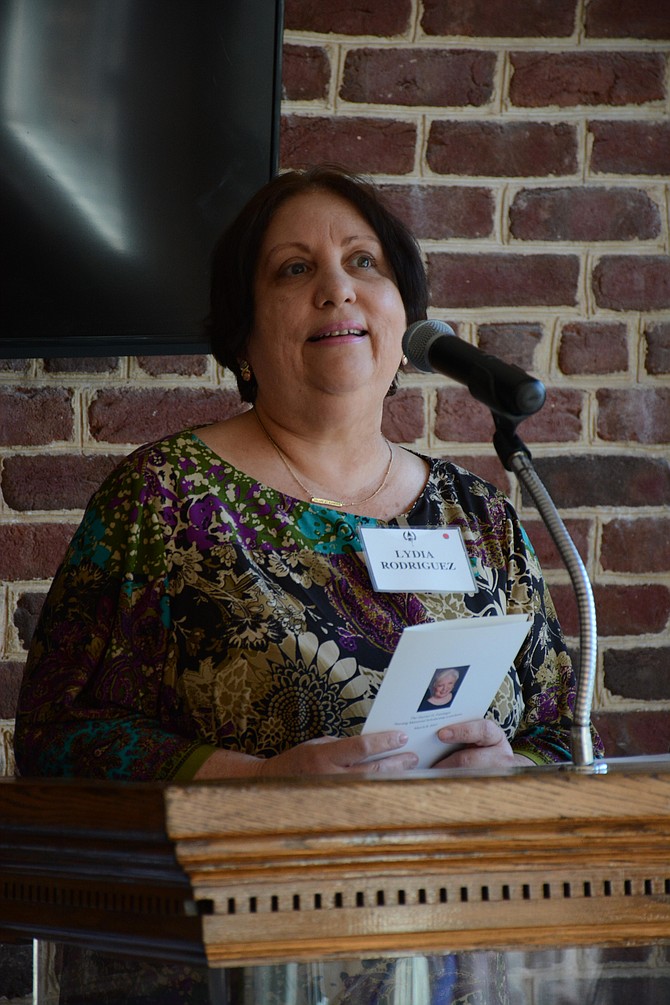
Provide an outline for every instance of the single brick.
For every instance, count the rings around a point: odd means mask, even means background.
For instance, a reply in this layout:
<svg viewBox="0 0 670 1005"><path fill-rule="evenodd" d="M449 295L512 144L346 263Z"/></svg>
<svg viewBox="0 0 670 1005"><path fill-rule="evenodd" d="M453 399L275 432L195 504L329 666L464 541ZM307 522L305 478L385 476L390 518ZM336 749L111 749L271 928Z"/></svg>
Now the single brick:
<svg viewBox="0 0 670 1005"><path fill-rule="evenodd" d="M580 507L612 507L661 506L670 504L670 462L666 459L625 453L600 455L580 453L576 455L555 457L541 457L534 454L534 465L539 476L547 488L555 504L561 509ZM530 499L524 491L523 496L526 504L530 504Z"/></svg>
<svg viewBox="0 0 670 1005"><path fill-rule="evenodd" d="M73 393L70 389L57 388L4 387L0 391L0 445L17 446L39 445L60 441L66 441L72 438L74 428Z"/></svg>
<svg viewBox="0 0 670 1005"><path fill-rule="evenodd" d="M649 323L645 329L644 336L646 348L645 367L649 374L660 375L670 373L670 322L661 322L657 323Z"/></svg>
<svg viewBox="0 0 670 1005"><path fill-rule="evenodd" d="M425 432L425 410L423 393L420 389L410 388L400 388L395 395L385 398L384 407L382 429L385 436L390 440L401 443L410 443L424 436Z"/></svg>
<svg viewBox="0 0 670 1005"><path fill-rule="evenodd" d="M31 360L22 358L8 358L4 359L0 359L0 372L7 373L19 373L26 374L30 368L31 364Z"/></svg>
<svg viewBox="0 0 670 1005"><path fill-rule="evenodd" d="M476 238L489 236L493 233L495 200L492 191L486 187L424 185L419 183L411 185L380 185L380 193L391 210L402 219L418 239Z"/></svg>
<svg viewBox="0 0 670 1005"><path fill-rule="evenodd" d="M504 123L438 120L431 124L427 144L426 161L431 170L437 173L470 176L513 177L564 175L574 174L577 170L577 139L575 126L563 123L523 122Z"/></svg>
<svg viewBox="0 0 670 1005"><path fill-rule="evenodd" d="M656 700L665 701L670 691L670 648L649 646L632 650L609 650L604 661L604 683L609 690L622 697L651 701ZM666 741L668 740L666 711Z"/></svg>
<svg viewBox="0 0 670 1005"><path fill-rule="evenodd" d="M575 594L572 588L565 587L560 584L553 583L548 585L549 593L556 610L560 626L565 636L579 638L579 613ZM579 665L579 652L567 647L576 670Z"/></svg>
<svg viewBox="0 0 670 1005"><path fill-rule="evenodd" d="M563 37L572 35L575 24L575 0L481 0L461 0L457 3L447 3L443 0L424 0L421 27L427 35L462 35L470 37Z"/></svg>
<svg viewBox="0 0 670 1005"><path fill-rule="evenodd" d="M593 138L591 158L591 168L593 172L627 175L658 175L665 178L670 172L670 123L663 122L609 121L590 121L589 130Z"/></svg>
<svg viewBox="0 0 670 1005"><path fill-rule="evenodd" d="M509 210L510 230L513 237L523 240L618 241L644 240L657 237L661 230L661 217L658 205L643 191L626 188L591 188L563 187L559 188L538 188L522 190L515 197Z"/></svg>
<svg viewBox="0 0 670 1005"><path fill-rule="evenodd" d="M478 347L484 352L500 356L506 361L528 370L533 368L535 351L542 338L543 332L541 323L517 322L519 323L486 323L478 326Z"/></svg>
<svg viewBox="0 0 670 1005"><path fill-rule="evenodd" d="M629 0L624 4L617 0L590 0L585 9L585 28L587 37L598 38L613 38L670 39L670 15L666 0L658 0L654 3L647 0Z"/></svg>
<svg viewBox="0 0 670 1005"><path fill-rule="evenodd" d="M38 579L50 579L55 573L76 528L74 524L0 524L0 580L15 581Z"/></svg>
<svg viewBox="0 0 670 1005"><path fill-rule="evenodd" d="M512 104L521 107L597 105L617 106L636 105L663 100L665 96L665 61L661 53L627 52L524 52L511 53L510 58L514 71L510 85L510 97Z"/></svg>
<svg viewBox="0 0 670 1005"><path fill-rule="evenodd" d="M45 358L43 363L45 372L54 374L65 373L109 374L118 370L119 362L119 357L112 356L102 357L67 357Z"/></svg>
<svg viewBox="0 0 670 1005"><path fill-rule="evenodd" d="M13 455L5 459L2 474L2 490L5 501L10 508L17 511L81 509L85 507L92 494L121 459L119 455L104 455L53 454L49 455Z"/></svg>
<svg viewBox="0 0 670 1005"><path fill-rule="evenodd" d="M561 333L558 354L558 366L565 375L580 374L602 374L624 372L628 370L628 344L627 329L625 324L598 322L575 322L564 326Z"/></svg>
<svg viewBox="0 0 670 1005"><path fill-rule="evenodd" d="M608 521L603 525L601 547L601 566L606 571L633 573L661 573L670 572L670 518L658 517L623 517Z"/></svg>
<svg viewBox="0 0 670 1005"><path fill-rule="evenodd" d="M616 389L608 388L597 391L598 412L597 423L597 434L601 439L612 442L625 440L647 444L662 444L670 442L670 387L649 387L632 389Z"/></svg>
<svg viewBox="0 0 670 1005"><path fill-rule="evenodd" d="M545 404L539 412L526 419L519 431L521 437L527 444L578 441L582 434L582 417L586 402L586 396L583 392L567 388L554 388L548 388Z"/></svg>
<svg viewBox="0 0 670 1005"><path fill-rule="evenodd" d="M447 308L545 306L574 306L577 301L579 273L579 259L574 255L485 253L478 254L432 253L427 256L429 278L434 306Z"/></svg>
<svg viewBox="0 0 670 1005"><path fill-rule="evenodd" d="M491 411L466 391L450 382L448 386L438 389L435 416L435 434L444 441L473 442L492 440L494 427ZM583 392L553 388L548 392L546 403L540 412L524 421L521 437L529 443L578 441L581 435L582 421L581 417L585 399Z"/></svg>
<svg viewBox="0 0 670 1005"><path fill-rule="evenodd" d="M13 719L16 714L19 692L25 663L17 661L0 662L0 719Z"/></svg>
<svg viewBox="0 0 670 1005"><path fill-rule="evenodd" d="M598 637L615 636L656 635L664 632L670 613L670 591L663 585L594 585ZM575 605L571 612L570 598L574 591L570 585L553 583L551 587L552 597L558 609L560 605L562 628L567 635L576 637L579 633L579 624Z"/></svg>
<svg viewBox="0 0 670 1005"><path fill-rule="evenodd" d="M489 409L471 396L467 390L450 381L445 387L439 389L437 393L434 424L434 435L447 443L468 442L466 443L491 442L495 429L491 413Z"/></svg>
<svg viewBox="0 0 670 1005"><path fill-rule="evenodd" d="M26 592L19 597L13 619L22 645L27 651L30 646L46 596L44 593Z"/></svg>
<svg viewBox="0 0 670 1005"><path fill-rule="evenodd" d="M668 735L668 712L664 710L658 711L648 711L641 708L629 711L595 711L592 717L593 722L603 741L607 758L649 755L669 752L670 748L670 739ZM612 656L632 664L636 660L639 649L619 651L610 649L604 652L604 664L606 668ZM659 668L670 664L670 650L660 648L654 651L658 654ZM623 947L618 947L612 952L615 963ZM599 958L603 959L602 950Z"/></svg>
<svg viewBox="0 0 670 1005"><path fill-rule="evenodd" d="M387 38L403 34L409 30L412 11L412 0L393 0L393 3L373 4L363 4L358 0L331 0L327 3L314 3L314 0L285 0L284 23L285 29L293 31L324 33L334 33L344 35L369 35Z"/></svg>
<svg viewBox="0 0 670 1005"><path fill-rule="evenodd" d="M330 62L327 51L319 46L297 45L285 44L283 48L282 65L282 99L301 101L325 99L328 94L331 72Z"/></svg>
<svg viewBox="0 0 670 1005"><path fill-rule="evenodd" d="M417 135L415 124L380 118L340 118L290 115L283 118L280 146L280 163L284 168L302 168L319 162L336 160L347 165L350 170L371 174L407 174L413 169Z"/></svg>
<svg viewBox="0 0 670 1005"><path fill-rule="evenodd" d="M643 311L670 309L670 259L666 256L618 255L616 256L603 256L593 270L592 285L597 305L602 308L624 311Z"/></svg>
<svg viewBox="0 0 670 1005"><path fill-rule="evenodd" d="M136 357L137 364L145 372L153 376L169 375L192 376L202 376L207 372L209 356L202 354L185 354L183 355L162 355L140 356Z"/></svg>
<svg viewBox="0 0 670 1005"><path fill-rule="evenodd" d="M89 408L89 423L92 436L100 442L137 443L155 440L185 428L217 421L238 413L243 408L237 392L194 388L156 388L105 389L96 395Z"/></svg>
<svg viewBox="0 0 670 1005"><path fill-rule="evenodd" d="M345 101L369 104L394 104L406 106L480 106L490 102L493 91L497 55L493 52L470 50L371 48L362 48L349 51L345 60L340 97Z"/></svg>
<svg viewBox="0 0 670 1005"><path fill-rule="evenodd" d="M523 523L525 529L539 558L544 570L565 568L563 560L549 531L542 520L525 517ZM587 564L589 553L589 537L591 529L591 522L587 520L573 519L567 519L564 524L585 565Z"/></svg>
<svg viewBox="0 0 670 1005"><path fill-rule="evenodd" d="M513 475L505 470L492 447L487 454L472 455L470 454L462 455L452 449L440 451L437 447L430 450L431 456L442 456L482 479L491 483L497 487L509 497L515 480Z"/></svg>

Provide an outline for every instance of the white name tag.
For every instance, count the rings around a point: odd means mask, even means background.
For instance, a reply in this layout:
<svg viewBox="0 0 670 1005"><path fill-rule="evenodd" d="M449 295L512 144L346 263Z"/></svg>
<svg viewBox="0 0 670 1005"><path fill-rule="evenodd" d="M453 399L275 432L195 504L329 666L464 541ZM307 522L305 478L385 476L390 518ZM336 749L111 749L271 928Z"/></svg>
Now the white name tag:
<svg viewBox="0 0 670 1005"><path fill-rule="evenodd" d="M423 528L410 527L388 528L359 526L358 531L363 545L366 562L374 589L379 592L475 592L477 587L459 527Z"/></svg>

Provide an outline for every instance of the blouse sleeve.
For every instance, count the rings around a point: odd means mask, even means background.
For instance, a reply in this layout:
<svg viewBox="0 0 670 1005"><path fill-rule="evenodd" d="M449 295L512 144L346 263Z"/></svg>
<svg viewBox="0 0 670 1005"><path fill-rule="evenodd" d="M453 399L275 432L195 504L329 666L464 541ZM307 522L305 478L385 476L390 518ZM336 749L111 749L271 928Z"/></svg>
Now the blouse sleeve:
<svg viewBox="0 0 670 1005"><path fill-rule="evenodd" d="M513 750L539 764L569 761L571 756L569 743L576 693L576 677L554 605L533 547L514 513L512 517L513 555L508 573L508 613L532 611L531 629L516 660L516 667L522 690L524 706L521 722L512 742ZM592 729L595 756L603 756L602 742L596 732Z"/></svg>
<svg viewBox="0 0 670 1005"><path fill-rule="evenodd" d="M165 486L155 486L145 455L139 452L123 463L93 497L48 593L28 657L17 713L15 748L18 769L22 775L98 777L132 780L190 778L214 748L191 736L170 677L170 607L160 497Z"/></svg>

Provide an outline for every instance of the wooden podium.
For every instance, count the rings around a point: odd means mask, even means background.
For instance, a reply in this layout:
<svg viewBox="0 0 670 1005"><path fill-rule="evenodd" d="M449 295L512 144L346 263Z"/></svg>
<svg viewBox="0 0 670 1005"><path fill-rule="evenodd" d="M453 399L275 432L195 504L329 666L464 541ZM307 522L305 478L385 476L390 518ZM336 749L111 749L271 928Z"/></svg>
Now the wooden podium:
<svg viewBox="0 0 670 1005"><path fill-rule="evenodd" d="M481 948L639 945L670 940L670 757L609 761L606 774L586 773L569 768L521 768L493 774L429 772L394 778L338 777L161 785L59 780L0 780L0 940L32 937L169 960L206 961L213 969L276 962L471 950Z"/></svg>

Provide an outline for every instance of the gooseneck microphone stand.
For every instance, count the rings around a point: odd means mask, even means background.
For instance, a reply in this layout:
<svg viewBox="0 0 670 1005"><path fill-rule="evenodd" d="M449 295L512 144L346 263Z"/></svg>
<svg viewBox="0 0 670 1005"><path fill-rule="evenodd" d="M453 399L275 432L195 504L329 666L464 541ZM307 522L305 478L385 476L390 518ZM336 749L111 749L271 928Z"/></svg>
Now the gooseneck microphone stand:
<svg viewBox="0 0 670 1005"><path fill-rule="evenodd" d="M530 452L516 432L516 427L526 416L511 416L492 411L496 430L492 443L505 469L512 471L533 500L552 538L569 573L578 604L580 639L579 669L573 722L570 738L571 757L575 768L582 771L601 772L608 770L604 761L595 766L591 730L591 713L597 665L597 633L595 604L590 580L579 554L548 492L535 471Z"/></svg>
<svg viewBox="0 0 670 1005"><path fill-rule="evenodd" d="M546 395L544 385L515 365L508 364L459 339L447 323L435 319L422 319L411 324L402 339L403 351L416 368L424 372L438 372L466 386L472 396L490 409L496 428L493 444L504 467L513 472L532 498L569 572L578 603L580 632L580 664L570 743L573 764L577 769L601 772L607 770L603 761L595 768L590 722L597 663L597 634L594 598L589 578L578 552L547 491L533 467L530 452L516 433L519 423L542 408Z"/></svg>

